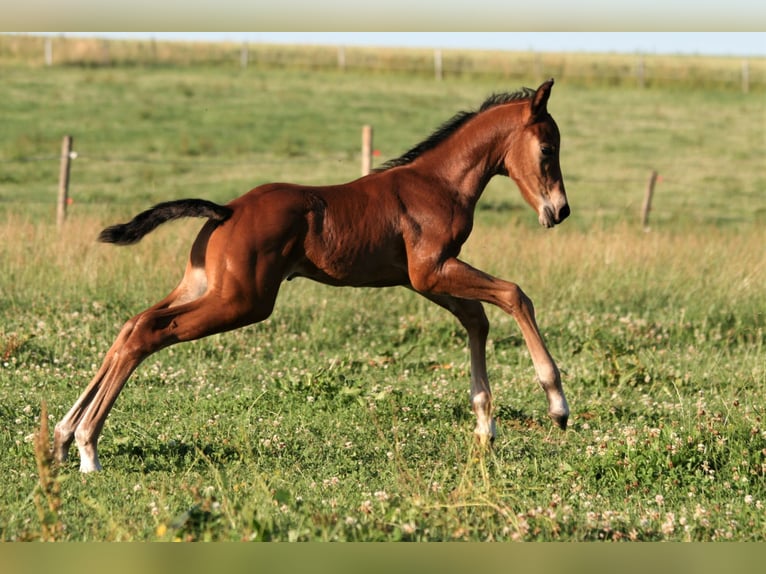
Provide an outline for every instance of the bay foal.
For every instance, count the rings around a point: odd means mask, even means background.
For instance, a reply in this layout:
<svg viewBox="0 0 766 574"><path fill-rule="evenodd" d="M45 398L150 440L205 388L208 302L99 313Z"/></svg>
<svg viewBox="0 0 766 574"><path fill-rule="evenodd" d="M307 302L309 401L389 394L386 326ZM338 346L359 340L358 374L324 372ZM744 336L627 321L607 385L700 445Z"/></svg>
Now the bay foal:
<svg viewBox="0 0 766 574"><path fill-rule="evenodd" d="M565 429L569 413L558 370L545 345L536 324L532 302L517 285L475 269L457 257L471 231L475 207L488 181L497 174L512 178L544 227L550 228L564 220L570 213L559 164L560 132L546 107L554 80L549 80L536 89L490 96L476 112L460 112L419 145L365 177L340 185L313 187L282 183L264 184L223 206L205 200L189 199L163 203L135 217L132 221L104 229L99 240L120 245L133 244L166 220L189 216L207 219L193 245L181 283L161 301L126 322L93 379L55 429L53 451L58 462L66 460L72 441L78 446L82 473L101 469L96 445L108 414L128 378L144 359L162 348L262 321L271 314L282 281L300 276L334 286L380 287L405 286L453 313L467 331L471 363L471 404L477 419L475 433L481 442L490 442L495 433L485 355L489 324L481 302L494 304L513 316L521 329L539 381L547 396L549 416Z"/></svg>

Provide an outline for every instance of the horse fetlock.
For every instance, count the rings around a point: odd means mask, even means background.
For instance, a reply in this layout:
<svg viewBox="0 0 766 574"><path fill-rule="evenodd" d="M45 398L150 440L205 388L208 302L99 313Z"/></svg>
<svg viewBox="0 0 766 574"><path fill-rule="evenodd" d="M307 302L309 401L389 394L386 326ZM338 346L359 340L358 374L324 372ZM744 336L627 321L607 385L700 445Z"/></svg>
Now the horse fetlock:
<svg viewBox="0 0 766 574"><path fill-rule="evenodd" d="M79 469L81 473L88 473L101 471L102 467L98 459L89 459L81 458L80 468Z"/></svg>
<svg viewBox="0 0 766 574"><path fill-rule="evenodd" d="M96 446L92 444L86 445L77 444L80 457L80 472L85 473L100 471L102 468L98 458Z"/></svg>
<svg viewBox="0 0 766 574"><path fill-rule="evenodd" d="M54 459L58 462L65 462L68 458L69 449L74 437L73 432L66 426L62 423L58 423L54 429L53 452Z"/></svg>
<svg viewBox="0 0 766 574"><path fill-rule="evenodd" d="M472 406L477 419L477 424L474 433L480 443L484 444L489 443L494 440L496 431L495 422L491 414L491 398L487 392L479 392L472 397Z"/></svg>
<svg viewBox="0 0 766 574"><path fill-rule="evenodd" d="M80 471L84 473L92 472L101 470L102 468L98 458L97 449L97 442L93 439L92 434L88 429L78 428L75 432L75 440L80 456Z"/></svg>
<svg viewBox="0 0 766 574"><path fill-rule="evenodd" d="M552 364L541 366L536 365L536 371L537 379L542 388L547 392L554 390L561 390L561 377L559 369L555 364L551 363Z"/></svg>

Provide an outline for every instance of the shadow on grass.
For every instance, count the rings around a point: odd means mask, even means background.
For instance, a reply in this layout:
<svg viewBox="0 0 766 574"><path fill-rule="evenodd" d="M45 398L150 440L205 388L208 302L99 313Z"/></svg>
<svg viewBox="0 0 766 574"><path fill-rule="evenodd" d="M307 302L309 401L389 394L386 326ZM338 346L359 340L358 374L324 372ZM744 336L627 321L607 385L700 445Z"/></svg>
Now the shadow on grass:
<svg viewBox="0 0 766 574"><path fill-rule="evenodd" d="M124 462L123 466L127 468L136 467L145 473L183 470L201 462L222 465L241 460L245 457L255 457L255 453L242 451L230 445L204 443L200 441L187 442L171 440L162 443L140 444L129 443L118 444L104 452L104 457L110 457L114 466L119 466L120 458Z"/></svg>
<svg viewBox="0 0 766 574"><path fill-rule="evenodd" d="M495 417L500 425L506 425L512 428L531 429L542 429L544 425L540 419L531 416L525 411L505 405L500 405L495 408Z"/></svg>

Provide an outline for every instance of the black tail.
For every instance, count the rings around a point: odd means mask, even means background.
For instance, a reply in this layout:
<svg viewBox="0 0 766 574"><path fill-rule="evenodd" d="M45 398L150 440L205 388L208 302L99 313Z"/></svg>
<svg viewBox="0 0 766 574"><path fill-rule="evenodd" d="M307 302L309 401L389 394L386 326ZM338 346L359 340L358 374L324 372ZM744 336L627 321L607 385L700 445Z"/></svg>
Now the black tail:
<svg viewBox="0 0 766 574"><path fill-rule="evenodd" d="M129 222L108 227L99 234L98 241L120 245L129 245L137 243L144 236L160 225L168 221L184 217L201 217L220 222L227 220L234 211L230 208L206 200L196 199L186 199L182 200L171 201L158 204L152 208L137 215Z"/></svg>

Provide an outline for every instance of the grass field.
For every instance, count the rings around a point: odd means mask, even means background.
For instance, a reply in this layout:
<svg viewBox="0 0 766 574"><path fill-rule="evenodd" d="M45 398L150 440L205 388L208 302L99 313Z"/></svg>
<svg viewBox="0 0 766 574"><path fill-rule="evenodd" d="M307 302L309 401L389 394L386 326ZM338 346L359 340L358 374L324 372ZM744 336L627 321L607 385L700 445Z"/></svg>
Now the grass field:
<svg viewBox="0 0 766 574"><path fill-rule="evenodd" d="M273 317L261 324L159 352L137 369L109 417L100 444L105 472L82 476L76 456L62 468L40 466L35 447L44 402L51 428L79 395L124 321L166 294L180 277L198 222L173 223L125 250L95 243L98 230L158 201L193 195L223 202L264 181L337 182L357 177L360 127L373 124L380 162L411 147L458 110L476 107L488 93L540 83L532 76L512 85L487 77L444 80L357 72L239 69L201 65L154 67L34 67L15 64L4 69L0 97L0 413L0 534L3 540L643 540L766 540L766 434L763 397L766 393L766 172L766 105L762 96L729 90L556 85L549 106L562 131L562 166L574 214L561 228L542 230L510 181L496 179L487 190L463 258L476 266L519 283L535 302L541 328L562 372L573 415L566 433L552 428L521 335L511 319L492 307L488 356L499 434L493 450L483 454L473 444L465 337L451 316L406 290L338 290L304 281L285 283ZM57 155L65 132L75 137L69 218L62 231L54 226ZM644 187L652 169L660 172L648 234L638 223Z"/></svg>

